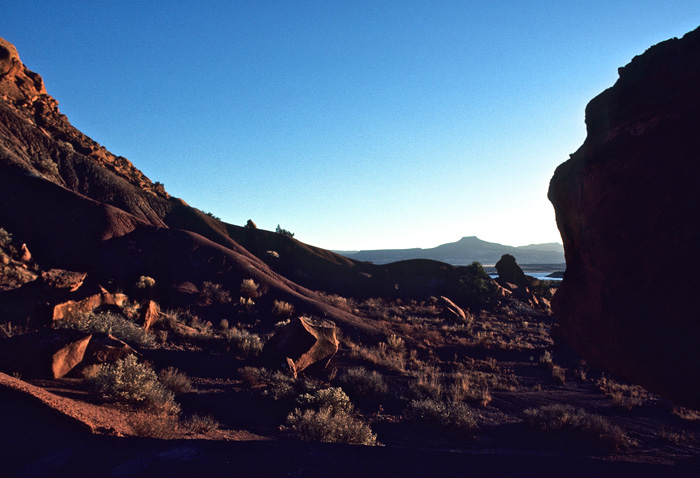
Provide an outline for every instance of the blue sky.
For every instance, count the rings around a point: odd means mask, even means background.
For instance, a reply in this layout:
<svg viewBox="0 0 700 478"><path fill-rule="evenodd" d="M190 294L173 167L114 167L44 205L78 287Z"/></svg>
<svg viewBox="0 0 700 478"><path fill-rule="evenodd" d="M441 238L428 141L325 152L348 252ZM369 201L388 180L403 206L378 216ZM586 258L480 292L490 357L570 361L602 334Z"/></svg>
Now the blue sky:
<svg viewBox="0 0 700 478"><path fill-rule="evenodd" d="M15 44L25 65L44 76L46 87L73 124L114 153L125 157L174 195L229 222L242 225L250 218L261 228L273 230L279 224L304 242L330 249L432 247L470 235L510 245L560 241L546 192L554 169L579 147L585 137L584 108L588 101L616 81L617 69L654 44L700 26L700 2L694 1L364 1L102 1L23 1L4 6L0 22L0 36Z"/></svg>

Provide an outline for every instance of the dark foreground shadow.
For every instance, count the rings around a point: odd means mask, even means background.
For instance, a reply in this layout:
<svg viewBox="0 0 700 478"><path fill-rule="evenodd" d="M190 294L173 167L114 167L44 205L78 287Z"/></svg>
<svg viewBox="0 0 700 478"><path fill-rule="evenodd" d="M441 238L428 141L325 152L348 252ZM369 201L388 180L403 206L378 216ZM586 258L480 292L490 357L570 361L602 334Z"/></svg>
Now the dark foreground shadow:
<svg viewBox="0 0 700 478"><path fill-rule="evenodd" d="M160 440L110 437L91 434L85 427L67 420L61 415L21 395L0 389L0 460L3 476L42 477L46 476L157 477L196 476L210 478L221 476L304 477L442 476L497 477L625 477L698 476L700 461L688 462L674 466L613 462L581 457L522 454L515 452L481 453L457 451L340 445L293 441L233 442L190 440Z"/></svg>

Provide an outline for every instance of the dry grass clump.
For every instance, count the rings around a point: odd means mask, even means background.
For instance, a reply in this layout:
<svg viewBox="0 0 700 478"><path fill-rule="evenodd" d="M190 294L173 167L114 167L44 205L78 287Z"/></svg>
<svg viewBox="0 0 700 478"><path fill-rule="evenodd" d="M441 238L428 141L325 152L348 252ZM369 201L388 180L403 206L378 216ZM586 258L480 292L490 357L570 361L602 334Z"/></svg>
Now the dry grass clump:
<svg viewBox="0 0 700 478"><path fill-rule="evenodd" d="M642 387L635 385L631 385L621 384L608 377L604 376L597 381L597 385L602 392L608 397L612 399L613 406L629 410L643 405L652 399L652 395Z"/></svg>
<svg viewBox="0 0 700 478"><path fill-rule="evenodd" d="M244 298L249 299L254 299L258 298L261 294L259 285L252 279L244 279L240 286L240 292Z"/></svg>
<svg viewBox="0 0 700 478"><path fill-rule="evenodd" d="M130 414L127 418L127 422L131 429L134 435L147 438L166 439L178 438L179 422L177 416L165 413L154 413L141 411Z"/></svg>
<svg viewBox="0 0 700 478"><path fill-rule="evenodd" d="M610 423L601 416L588 413L584 409L562 404L553 404L533 409L528 409L524 411L526 423L535 428L549 432L568 432L580 435L604 446L609 450L618 451L630 447L630 439L622 429Z"/></svg>
<svg viewBox="0 0 700 478"><path fill-rule="evenodd" d="M294 312L294 307L289 303L284 301L274 300L272 312L274 315L283 319L287 319L291 318Z"/></svg>
<svg viewBox="0 0 700 478"><path fill-rule="evenodd" d="M369 347L349 342L347 343L350 350L350 354L352 358L363 360L372 364L383 367L391 371L400 372L405 371L407 360L406 348L403 339L397 336L392 335L384 342L379 343L376 347Z"/></svg>
<svg viewBox="0 0 700 478"><path fill-rule="evenodd" d="M156 341L152 334L136 324L115 313L90 313L82 316L75 320L62 320L56 321L53 325L54 328L65 328L74 329L89 333L103 333L110 334L118 339L128 343L143 347L156 347Z"/></svg>
<svg viewBox="0 0 700 478"><path fill-rule="evenodd" d="M258 356L262 352L263 344L261 339L257 334L249 332L246 330L233 327L222 331L222 334L229 346L231 351L243 358L254 357Z"/></svg>
<svg viewBox="0 0 700 478"><path fill-rule="evenodd" d="M175 395L192 392L193 388L190 378L185 373L181 372L173 367L168 367L168 368L160 371L158 375L158 380L164 387Z"/></svg>
<svg viewBox="0 0 700 478"><path fill-rule="evenodd" d="M180 408L174 398L174 394L159 382L156 374L148 365L138 362L134 355L130 355L113 363L101 365L95 368L94 372L86 377L88 381L102 397L108 400L128 403L157 413L178 413Z"/></svg>
<svg viewBox="0 0 700 478"><path fill-rule="evenodd" d="M353 397L364 399L380 399L388 393L388 386L383 376L375 371L370 371L363 367L353 367L343 372L338 378L338 380L344 389Z"/></svg>
<svg viewBox="0 0 700 478"><path fill-rule="evenodd" d="M211 415L203 415L194 414L182 421L181 425L184 430L190 433L204 433L215 430L220 429L220 423L214 419Z"/></svg>
<svg viewBox="0 0 700 478"><path fill-rule="evenodd" d="M414 400L409 403L406 413L407 417L414 421L432 426L449 429L460 432L469 432L475 430L477 427L476 415L473 409L463 403L455 402L451 403L432 399L425 399L421 400Z"/></svg>
<svg viewBox="0 0 700 478"><path fill-rule="evenodd" d="M231 302L232 298L230 292L224 289L223 285L209 281L205 281L202 286L200 296L203 302L207 304L226 304Z"/></svg>

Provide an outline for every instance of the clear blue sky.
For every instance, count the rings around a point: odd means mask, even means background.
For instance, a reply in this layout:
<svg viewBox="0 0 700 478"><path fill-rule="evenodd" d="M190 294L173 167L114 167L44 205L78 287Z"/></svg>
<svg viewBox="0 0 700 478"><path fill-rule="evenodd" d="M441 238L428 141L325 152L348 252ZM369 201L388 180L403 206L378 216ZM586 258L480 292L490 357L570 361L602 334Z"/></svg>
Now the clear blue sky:
<svg viewBox="0 0 700 478"><path fill-rule="evenodd" d="M173 195L239 226L252 218L260 228L273 230L279 224L304 242L330 249L431 247L470 235L510 245L560 241L546 192L554 169L579 147L585 137L584 108L589 100L616 81L618 68L654 44L700 26L700 0L578 1L381 1L119 1L16 1L2 7L0 36L15 44L25 65L43 76L48 90L74 125L114 153L125 156Z"/></svg>

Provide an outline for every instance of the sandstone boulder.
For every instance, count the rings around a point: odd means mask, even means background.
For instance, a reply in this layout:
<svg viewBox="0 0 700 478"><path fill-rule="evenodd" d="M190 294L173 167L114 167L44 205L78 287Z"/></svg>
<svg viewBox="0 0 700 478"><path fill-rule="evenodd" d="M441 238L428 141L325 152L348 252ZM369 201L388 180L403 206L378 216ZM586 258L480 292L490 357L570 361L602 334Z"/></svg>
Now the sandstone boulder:
<svg viewBox="0 0 700 478"><path fill-rule="evenodd" d="M700 175L700 32L700 28L682 37L658 44L620 70L616 84L592 100L586 108L587 137L581 148L556 170L549 191L564 244L567 266L563 281L552 302L552 307L566 337L588 359L677 402L693 408L700 408L700 326L696 297L697 272L700 268L700 189L697 182Z"/></svg>
<svg viewBox="0 0 700 478"><path fill-rule="evenodd" d="M24 378L60 378L64 376L83 360L87 348L92 336L76 330L62 329L51 329L12 337L0 341L0 370L6 373L18 373Z"/></svg>
<svg viewBox="0 0 700 478"><path fill-rule="evenodd" d="M336 334L336 326L327 322L322 323L313 321L307 318L302 317L293 319L272 336L264 346L262 356L264 361L270 366L278 368L288 368L295 377L301 372L312 373L318 373L324 369L338 350L339 344Z"/></svg>

